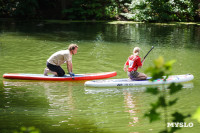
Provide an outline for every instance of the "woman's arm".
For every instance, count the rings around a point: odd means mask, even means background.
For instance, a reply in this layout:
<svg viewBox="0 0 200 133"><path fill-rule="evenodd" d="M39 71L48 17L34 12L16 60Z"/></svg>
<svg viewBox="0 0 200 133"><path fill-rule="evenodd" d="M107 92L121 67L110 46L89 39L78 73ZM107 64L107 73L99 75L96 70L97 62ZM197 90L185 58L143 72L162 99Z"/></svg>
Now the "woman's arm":
<svg viewBox="0 0 200 133"><path fill-rule="evenodd" d="M127 69L127 66L125 62L124 66L124 70L126 73Z"/></svg>

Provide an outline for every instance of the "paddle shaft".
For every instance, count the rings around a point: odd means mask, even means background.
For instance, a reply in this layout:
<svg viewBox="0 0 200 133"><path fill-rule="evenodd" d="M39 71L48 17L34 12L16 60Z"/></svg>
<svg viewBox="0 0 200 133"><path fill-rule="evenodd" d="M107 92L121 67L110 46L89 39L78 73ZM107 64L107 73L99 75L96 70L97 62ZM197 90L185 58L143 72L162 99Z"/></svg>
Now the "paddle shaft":
<svg viewBox="0 0 200 133"><path fill-rule="evenodd" d="M145 59L152 50L153 50L154 46L152 46L152 47L144 57L143 60L144 62Z"/></svg>

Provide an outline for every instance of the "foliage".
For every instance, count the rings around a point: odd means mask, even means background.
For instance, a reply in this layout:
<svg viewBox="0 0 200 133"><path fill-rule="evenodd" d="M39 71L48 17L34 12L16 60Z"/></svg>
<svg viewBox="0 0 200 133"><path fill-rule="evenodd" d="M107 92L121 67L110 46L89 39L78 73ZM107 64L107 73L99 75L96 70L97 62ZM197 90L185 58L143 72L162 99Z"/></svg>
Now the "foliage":
<svg viewBox="0 0 200 133"><path fill-rule="evenodd" d="M194 18L196 14L196 10L199 8L195 6L195 4L194 0L134 0L136 1L132 1L129 7L130 12L126 14L122 14L122 15L127 16L129 15L129 19L131 19L137 21L148 21L159 22L178 21L194 21Z"/></svg>
<svg viewBox="0 0 200 133"><path fill-rule="evenodd" d="M175 104L178 100L178 98L173 99L168 101L167 99L167 95L172 95L176 93L182 89L182 85L181 84L177 84L173 83L166 88L164 84L162 88L163 91L159 91L158 88L159 87L151 87L146 89L146 92L156 96L158 96L158 98L156 102L150 104L151 108L150 109L144 116L149 118L150 122L150 123L161 119L161 112L158 112L159 107L160 108L164 110L164 114L165 118L166 128L163 132L167 133L171 133L179 129L179 127L172 127L169 131L167 128L167 124L168 120L167 111L168 107L170 107ZM165 82L167 78L171 73L172 66L175 62L174 60L164 63L164 61L163 57L160 57L154 61L154 66L147 69L146 72L150 72L152 76L152 81L156 80L157 79L162 79L164 75L165 76L167 76L164 79ZM190 116L188 115L184 116L184 115L178 112L174 112L171 116L173 117L173 122L184 122L184 119ZM170 93L167 93L168 92Z"/></svg>
<svg viewBox="0 0 200 133"><path fill-rule="evenodd" d="M20 129L20 131L14 131L14 133L40 133L40 130L32 126L30 127L26 127L22 126Z"/></svg>
<svg viewBox="0 0 200 133"><path fill-rule="evenodd" d="M100 8L104 6L104 4L108 4L107 1L100 3L99 1L101 0L95 0L91 1L85 0L74 0L71 5L73 6L70 8L68 8L64 9L62 13L64 14L66 19L79 19L96 18L94 17L98 18L102 18L104 15L104 8Z"/></svg>
<svg viewBox="0 0 200 133"><path fill-rule="evenodd" d="M63 10L63 14L65 14L65 18L68 19L113 19L117 17L119 13L125 10L126 6L125 6L127 2L131 2L131 0L108 0L104 1L100 0L95 0L91 1L85 0L73 0L71 4L72 6Z"/></svg>
<svg viewBox="0 0 200 133"><path fill-rule="evenodd" d="M44 17L46 16L42 16L42 12L43 10L56 9L51 7L55 7L56 3L57 0L41 0L43 1L35 0L8 0L10 1L4 0L0 0L0 16L3 17L10 17L26 19L39 19Z"/></svg>
<svg viewBox="0 0 200 133"><path fill-rule="evenodd" d="M4 0L0 0L0 16L5 16L25 18L28 17L26 18L31 18L35 16L36 16L36 12L38 8L38 1L36 0L9 0L11 1Z"/></svg>
<svg viewBox="0 0 200 133"><path fill-rule="evenodd" d="M37 11L39 7L38 2L37 0L19 0L16 4L16 10L14 12L14 16L22 18L33 18L37 15Z"/></svg>
<svg viewBox="0 0 200 133"><path fill-rule="evenodd" d="M200 123L200 107L198 107L198 108L194 114L193 114L192 118L195 119Z"/></svg>
<svg viewBox="0 0 200 133"><path fill-rule="evenodd" d="M93 19L104 20L114 19L121 20L125 20L125 19L137 21L156 22L181 21L194 21L194 19L198 20L200 16L199 5L198 0L105 0L91 0L93 1L85 0L41 0L43 1L37 0L9 0L11 1L4 0L0 0L0 17L11 17L31 19L51 18L62 19L84 20L88 19L93 20Z"/></svg>
<svg viewBox="0 0 200 133"><path fill-rule="evenodd" d="M13 14L13 10L15 10L16 6L16 1L14 0L10 0L8 3L7 0L0 0L0 16L4 17L8 16L12 16Z"/></svg>

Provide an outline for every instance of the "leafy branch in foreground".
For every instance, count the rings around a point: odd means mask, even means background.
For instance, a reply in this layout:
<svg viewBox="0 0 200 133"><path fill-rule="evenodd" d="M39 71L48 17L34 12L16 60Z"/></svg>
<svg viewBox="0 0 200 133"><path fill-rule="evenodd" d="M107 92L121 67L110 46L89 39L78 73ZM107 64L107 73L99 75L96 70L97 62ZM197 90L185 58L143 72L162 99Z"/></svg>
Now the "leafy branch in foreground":
<svg viewBox="0 0 200 133"><path fill-rule="evenodd" d="M192 118L195 119L200 123L200 107L198 107L198 108L194 114L193 114Z"/></svg>
<svg viewBox="0 0 200 133"><path fill-rule="evenodd" d="M146 89L146 93L149 93L153 95L158 97L157 101L153 103L150 104L151 108L150 109L147 113L144 114L144 116L149 118L151 124L153 122L161 119L161 112L157 112L159 108L163 109L164 114L165 124L166 125L165 130L161 131L161 133L172 133L180 129L180 127L171 127L171 129L168 129L167 127L168 119L168 115L167 113L168 107L172 106L177 103L178 99L179 98L176 98L172 100L167 100L167 95L172 95L178 92L182 89L183 86L180 84L171 83L167 88L164 83L163 86L162 84L162 90L164 91L159 91L158 87L150 87ZM146 71L151 73L152 78L151 80L153 81L157 79L163 79L164 82L165 82L169 75L171 75L172 66L175 62L175 60L169 61L165 63L163 57L160 57L154 61L154 65L153 67L149 67ZM173 119L172 121L174 122L183 123L185 118L189 117L191 115L188 115L184 116L184 115L178 112L175 112L171 114L171 115Z"/></svg>

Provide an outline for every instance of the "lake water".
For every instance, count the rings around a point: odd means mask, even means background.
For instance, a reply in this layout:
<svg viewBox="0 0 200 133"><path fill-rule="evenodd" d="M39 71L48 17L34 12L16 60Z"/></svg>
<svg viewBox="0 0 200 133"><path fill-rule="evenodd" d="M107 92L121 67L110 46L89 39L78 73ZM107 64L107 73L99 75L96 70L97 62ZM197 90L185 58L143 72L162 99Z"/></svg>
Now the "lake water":
<svg viewBox="0 0 200 133"><path fill-rule="evenodd" d="M166 96L169 99L179 98L178 103L168 109L168 115L177 111L181 112L185 115L189 114L193 114L200 105L200 73L199 69L200 61L200 24L185 24L181 23L177 24L156 24L134 23L92 22L71 22L67 21L58 22L54 21L42 22L24 22L8 20L0 20L0 75L7 73L43 73L47 60L51 54L59 50L66 49L70 43L77 43L79 47L78 52L73 58L73 70L75 74L80 73L93 73L102 72L115 71L119 74L115 78L126 78L127 76L123 69L123 65L135 46L139 46L141 50L140 56L143 57L153 45L155 49L150 53L145 62L143 68L138 70L143 73L147 68L153 65L153 60L162 55L166 61L176 59L172 72L174 74L185 74L189 73L193 74L195 78L190 82L183 84L184 88L173 96ZM155 102L157 98L144 92L146 87L97 88L92 88L84 87L84 81L72 82L56 82L13 80L3 79L1 75L0 80L0 133L9 133L18 130L22 127L34 127L45 133L95 132L102 133L153 133L161 131L166 128L164 117L160 120L150 124L149 121L144 115L150 107L150 103ZM191 118L187 118L185 122L194 124L194 127L182 127L177 133L198 133L200 129L200 123ZM66 65L61 66L67 71Z"/></svg>

